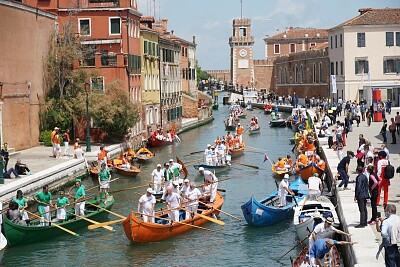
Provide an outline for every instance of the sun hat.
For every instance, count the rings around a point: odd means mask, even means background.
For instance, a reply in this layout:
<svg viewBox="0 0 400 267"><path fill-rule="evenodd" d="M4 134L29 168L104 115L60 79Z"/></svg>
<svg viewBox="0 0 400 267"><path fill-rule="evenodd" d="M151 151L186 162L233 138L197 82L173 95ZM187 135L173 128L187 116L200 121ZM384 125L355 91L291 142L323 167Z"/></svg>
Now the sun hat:
<svg viewBox="0 0 400 267"><path fill-rule="evenodd" d="M177 181L173 181L173 185L179 185L179 182Z"/></svg>
<svg viewBox="0 0 400 267"><path fill-rule="evenodd" d="M157 164L157 168L160 167L161 169L161 164Z"/></svg>
<svg viewBox="0 0 400 267"><path fill-rule="evenodd" d="M325 219L325 222L329 224L333 224L333 219L330 217L329 217Z"/></svg>
<svg viewBox="0 0 400 267"><path fill-rule="evenodd" d="M320 212L316 211L315 211L312 216L313 216L314 219L318 219L322 217L321 216Z"/></svg>
<svg viewBox="0 0 400 267"><path fill-rule="evenodd" d="M173 162L175 160L171 159L170 158L169 162Z"/></svg>
<svg viewBox="0 0 400 267"><path fill-rule="evenodd" d="M211 147L211 145L209 144L207 144L207 147Z"/></svg>

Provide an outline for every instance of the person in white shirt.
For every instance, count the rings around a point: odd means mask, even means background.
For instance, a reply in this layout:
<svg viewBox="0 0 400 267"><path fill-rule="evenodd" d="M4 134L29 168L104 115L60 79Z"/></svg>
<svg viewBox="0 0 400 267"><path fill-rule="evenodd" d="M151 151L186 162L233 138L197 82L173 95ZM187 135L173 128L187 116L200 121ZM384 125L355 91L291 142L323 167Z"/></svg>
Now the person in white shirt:
<svg viewBox="0 0 400 267"><path fill-rule="evenodd" d="M170 169L173 171L174 175L174 180L179 181L180 173L182 170L182 165L178 163L174 162L174 160L172 159L169 160Z"/></svg>
<svg viewBox="0 0 400 267"><path fill-rule="evenodd" d="M212 154L211 146L209 143L207 146L207 149L205 149L204 154L204 161L205 161L207 165L212 165L212 159L211 152Z"/></svg>
<svg viewBox="0 0 400 267"><path fill-rule="evenodd" d="M152 189L148 187L146 194L142 195L139 200L137 209L139 213L141 213L143 221L144 222L150 222L154 223L154 208L156 201L155 197L152 194Z"/></svg>
<svg viewBox="0 0 400 267"><path fill-rule="evenodd" d="M326 125L332 125L332 121L328 115L325 115L324 119L323 120L323 124L325 121ZM327 126L326 128L328 128Z"/></svg>
<svg viewBox="0 0 400 267"><path fill-rule="evenodd" d="M289 174L285 174L284 177L280 183L278 189L278 196L280 200L280 205L278 206L282 207L286 206L286 194L288 193L292 195L294 198L294 194L292 190L290 189L288 181L289 177Z"/></svg>
<svg viewBox="0 0 400 267"><path fill-rule="evenodd" d="M386 144L383 143L381 146L381 148L384 152L385 150L386 155L386 159L389 160L389 151L386 145Z"/></svg>
<svg viewBox="0 0 400 267"><path fill-rule="evenodd" d="M81 147L81 145L78 145L76 149L74 151L74 157L78 159L82 159L84 156L84 152Z"/></svg>
<svg viewBox="0 0 400 267"><path fill-rule="evenodd" d="M387 165L389 165L389 161L386 158L386 152L382 151L381 150L378 154L379 160L377 164L377 174L380 179L381 179L379 183L377 199L377 206L381 205L380 204L380 198L382 188L384 192L384 203L383 203L386 207L388 200L389 190L390 180L385 178L384 177L384 170Z"/></svg>
<svg viewBox="0 0 400 267"><path fill-rule="evenodd" d="M173 193L175 193L180 194L180 190L179 183L178 181L174 181L173 180L172 185L169 186L171 189Z"/></svg>
<svg viewBox="0 0 400 267"><path fill-rule="evenodd" d="M316 200L317 197L320 196L323 189L323 185L321 179L318 177L318 173L314 173L314 175L308 179L308 195L309 195L311 200Z"/></svg>
<svg viewBox="0 0 400 267"><path fill-rule="evenodd" d="M167 188L167 193L166 202L168 210L169 217L171 221L171 223L174 221L178 221L179 223L179 209L181 204L181 200L182 200L179 194L172 192L172 188L168 187L170 188Z"/></svg>
<svg viewBox="0 0 400 267"><path fill-rule="evenodd" d="M211 146L211 162L213 166L219 165L218 164L217 151L216 151L214 146Z"/></svg>
<svg viewBox="0 0 400 267"><path fill-rule="evenodd" d="M381 233L382 239L382 243L379 248L378 254L377 255L377 259L380 252L383 247L385 248L385 260L386 266L399 266L400 262L400 256L398 244L400 243L399 236L400 238L400 218L396 214L396 206L393 204L388 204L385 209L385 215L386 219L382 218L377 218L376 221L377 222L376 227L377 231ZM381 226L379 226L379 222L383 222Z"/></svg>
<svg viewBox="0 0 400 267"><path fill-rule="evenodd" d="M182 197L185 197L186 196L189 189L190 188L189 181L188 179L185 179L182 187L180 190Z"/></svg>
<svg viewBox="0 0 400 267"><path fill-rule="evenodd" d="M197 186L196 185L193 181L191 184L190 182L190 186L185 197L188 201L187 200L186 207L187 211L186 218L189 218L190 214L193 218L197 212L199 201L200 196L202 195L199 189L195 187Z"/></svg>
<svg viewBox="0 0 400 267"><path fill-rule="evenodd" d="M158 193L161 191L163 182L164 182L164 173L161 169L161 164L157 164L157 165L156 169L153 170L151 174L151 177L153 185L153 191L154 193Z"/></svg>
<svg viewBox="0 0 400 267"><path fill-rule="evenodd" d="M215 200L216 195L217 191L218 183L218 179L215 175L215 174L210 171L206 170L202 167L199 168L199 172L204 178L204 182L211 185L210 189L211 191L210 199L210 203L213 203Z"/></svg>
<svg viewBox="0 0 400 267"><path fill-rule="evenodd" d="M217 154L218 162L220 165L224 165L225 164L225 160L226 148L224 144L223 145L224 141L219 141L219 142L216 149L217 150Z"/></svg>

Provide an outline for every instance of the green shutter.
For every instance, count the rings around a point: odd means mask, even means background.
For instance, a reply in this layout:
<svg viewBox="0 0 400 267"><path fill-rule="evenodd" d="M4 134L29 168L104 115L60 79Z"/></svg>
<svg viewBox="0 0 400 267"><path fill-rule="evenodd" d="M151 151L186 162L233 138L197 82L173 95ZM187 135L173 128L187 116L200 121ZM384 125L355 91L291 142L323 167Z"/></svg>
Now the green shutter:
<svg viewBox="0 0 400 267"><path fill-rule="evenodd" d="M400 71L400 59L396 59L395 64L395 71L398 75Z"/></svg>
<svg viewBox="0 0 400 267"><path fill-rule="evenodd" d="M367 59L365 62L365 66L364 73L368 73L369 71L369 63Z"/></svg>
<svg viewBox="0 0 400 267"><path fill-rule="evenodd" d="M356 59L355 64L355 74L358 74L359 72L359 63Z"/></svg>
<svg viewBox="0 0 400 267"><path fill-rule="evenodd" d="M144 54L147 54L147 41L144 41Z"/></svg>

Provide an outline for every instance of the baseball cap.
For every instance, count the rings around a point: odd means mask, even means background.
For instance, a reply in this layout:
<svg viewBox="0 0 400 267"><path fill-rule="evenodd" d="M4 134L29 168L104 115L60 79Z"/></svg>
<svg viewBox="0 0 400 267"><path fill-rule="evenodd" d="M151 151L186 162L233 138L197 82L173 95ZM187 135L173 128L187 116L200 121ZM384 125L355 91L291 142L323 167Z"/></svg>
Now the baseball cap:
<svg viewBox="0 0 400 267"><path fill-rule="evenodd" d="M172 162L175 160L171 159L170 158L169 162L173 161Z"/></svg>
<svg viewBox="0 0 400 267"><path fill-rule="evenodd" d="M190 180L186 179L185 178L184 183L189 182L189 181Z"/></svg>
<svg viewBox="0 0 400 267"><path fill-rule="evenodd" d="M288 179L289 178L289 174L285 174L284 177L284 179Z"/></svg>
<svg viewBox="0 0 400 267"><path fill-rule="evenodd" d="M326 242L331 245L333 246L335 244L334 240L330 239L326 239Z"/></svg>
<svg viewBox="0 0 400 267"><path fill-rule="evenodd" d="M82 179L78 178L74 181L77 182L81 182L81 180Z"/></svg>
<svg viewBox="0 0 400 267"><path fill-rule="evenodd" d="M161 164L157 164L157 168L160 167L162 167Z"/></svg>
<svg viewBox="0 0 400 267"><path fill-rule="evenodd" d="M207 147L211 147L211 145L209 144L207 144Z"/></svg>
<svg viewBox="0 0 400 267"><path fill-rule="evenodd" d="M205 168L201 167L197 170L202 171L204 171L204 169Z"/></svg>
<svg viewBox="0 0 400 267"><path fill-rule="evenodd" d="M152 193L152 189L150 187L149 189L148 187L147 192Z"/></svg>

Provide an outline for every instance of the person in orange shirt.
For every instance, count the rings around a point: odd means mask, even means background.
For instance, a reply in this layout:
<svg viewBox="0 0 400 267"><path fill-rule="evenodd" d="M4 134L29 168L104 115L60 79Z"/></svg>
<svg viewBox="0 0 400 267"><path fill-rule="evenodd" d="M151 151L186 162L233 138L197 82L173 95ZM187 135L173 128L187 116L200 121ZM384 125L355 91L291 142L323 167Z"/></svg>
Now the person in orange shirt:
<svg viewBox="0 0 400 267"><path fill-rule="evenodd" d="M237 125L236 133L238 137L240 143L242 143L243 139L242 140L242 135L244 131L244 129L239 122Z"/></svg>
<svg viewBox="0 0 400 267"><path fill-rule="evenodd" d="M293 166L293 162L291 157L290 155L286 155L288 156L284 159L285 161L285 168L289 169Z"/></svg>
<svg viewBox="0 0 400 267"><path fill-rule="evenodd" d="M325 171L326 164L324 160L322 160L317 154L316 157L316 162L317 166L322 170Z"/></svg>
<svg viewBox="0 0 400 267"><path fill-rule="evenodd" d="M305 167L309 164L308 159L307 155L306 157L304 150L298 157L298 159L296 163L297 167L297 168L301 168Z"/></svg>
<svg viewBox="0 0 400 267"><path fill-rule="evenodd" d="M59 129L58 127L55 127L53 131L51 132L51 136L50 138L52 146L53 152L53 157L56 157L56 153L54 141L53 142L54 137Z"/></svg>
<svg viewBox="0 0 400 267"><path fill-rule="evenodd" d="M53 138L53 141L55 149L55 156L56 158L60 158L61 157L61 153L60 140L59 130L56 130L56 133Z"/></svg>
<svg viewBox="0 0 400 267"><path fill-rule="evenodd" d="M236 149L240 147L240 140L238 136L239 135L235 135L234 139L233 140L235 150Z"/></svg>
<svg viewBox="0 0 400 267"><path fill-rule="evenodd" d="M278 171L286 171L287 169L285 167L285 163L284 158L283 160L280 156L278 159L278 161L275 165L275 169Z"/></svg>
<svg viewBox="0 0 400 267"><path fill-rule="evenodd" d="M107 159L107 155L108 151L105 149L105 145L103 143L100 147L100 149L97 154L98 156L98 165L100 169L101 164L104 163L106 164L106 169L108 169Z"/></svg>

